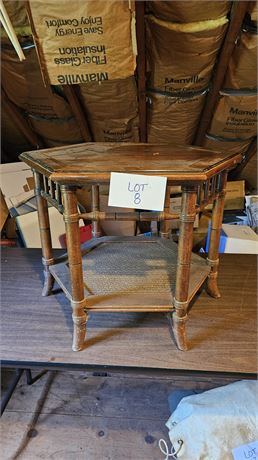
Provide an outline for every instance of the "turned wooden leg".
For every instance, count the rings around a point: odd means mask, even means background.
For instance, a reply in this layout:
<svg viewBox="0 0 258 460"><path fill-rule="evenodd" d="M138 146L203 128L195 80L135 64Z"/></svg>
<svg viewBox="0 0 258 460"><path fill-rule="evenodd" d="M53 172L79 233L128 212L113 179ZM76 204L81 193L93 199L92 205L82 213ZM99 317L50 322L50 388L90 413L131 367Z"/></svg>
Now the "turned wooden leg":
<svg viewBox="0 0 258 460"><path fill-rule="evenodd" d="M225 191L227 179L227 174L223 173L220 178L221 182L219 186L220 186L220 190L217 197L214 201L213 206L211 225L211 229L209 246L207 262L211 269L208 278L206 287L207 293L211 296L215 298L220 298L221 296L217 285L217 281L219 260L219 249L220 237L222 225L223 215L225 196Z"/></svg>
<svg viewBox="0 0 258 460"><path fill-rule="evenodd" d="M182 202L180 220L180 230L178 248L177 268L176 279L176 284L174 302L175 311L173 313L172 319L174 336L179 349L185 351L187 350L186 326L188 302L188 293L190 273L190 268L192 248L193 228L196 212L196 203L197 189L194 187L184 187L182 190Z"/></svg>
<svg viewBox="0 0 258 460"><path fill-rule="evenodd" d="M49 270L49 266L53 264L54 262L52 250L52 246L49 220L48 205L46 199L42 197L41 192L43 189L43 179L42 175L34 171L35 189L36 199L37 203L38 217L42 250L42 261L44 268L44 284L42 292L42 296L47 296L51 293L54 283L54 279Z"/></svg>
<svg viewBox="0 0 258 460"><path fill-rule="evenodd" d="M97 185L93 185L92 188L92 212L95 212L100 210L99 197L99 186ZM101 236L101 231L100 222L98 221L93 221L92 224L92 234L93 238L97 238Z"/></svg>
<svg viewBox="0 0 258 460"><path fill-rule="evenodd" d="M61 186L63 204L64 208L64 218L66 229L67 247L70 277L71 283L71 293L72 297L71 304L73 312L74 333L73 334L73 343L72 347L73 351L78 351L82 349L85 341L87 314L85 313L86 301L84 297L83 272L82 267L82 260L80 246L79 212L78 214L76 188L67 186Z"/></svg>
<svg viewBox="0 0 258 460"><path fill-rule="evenodd" d="M170 233L170 221L168 220L162 220L161 222L159 235L160 235L161 238L164 238L169 239ZM164 208L164 212L170 212L170 188L171 187L167 186L166 191Z"/></svg>

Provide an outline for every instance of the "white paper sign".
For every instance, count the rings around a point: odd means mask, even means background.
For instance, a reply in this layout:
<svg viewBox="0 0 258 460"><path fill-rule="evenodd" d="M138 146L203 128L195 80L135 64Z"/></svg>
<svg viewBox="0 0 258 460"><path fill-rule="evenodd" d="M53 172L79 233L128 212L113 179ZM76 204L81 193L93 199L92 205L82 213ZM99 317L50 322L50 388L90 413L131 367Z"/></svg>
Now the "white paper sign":
<svg viewBox="0 0 258 460"><path fill-rule="evenodd" d="M254 441L237 447L232 450L232 452L234 460L245 460L249 459L250 460L258 460L258 441Z"/></svg>
<svg viewBox="0 0 258 460"><path fill-rule="evenodd" d="M165 197L167 178L165 177L152 176L121 173L112 172L110 181L109 198L108 205L111 206L140 209L158 211L163 211Z"/></svg>

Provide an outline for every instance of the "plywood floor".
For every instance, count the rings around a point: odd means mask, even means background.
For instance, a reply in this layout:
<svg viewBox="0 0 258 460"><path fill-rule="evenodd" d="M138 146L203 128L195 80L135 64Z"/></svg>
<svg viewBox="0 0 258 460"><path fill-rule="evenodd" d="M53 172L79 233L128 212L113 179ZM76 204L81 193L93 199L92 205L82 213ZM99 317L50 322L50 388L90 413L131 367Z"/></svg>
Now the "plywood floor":
<svg viewBox="0 0 258 460"><path fill-rule="evenodd" d="M31 386L27 385L24 377L20 382L1 419L1 460L32 460L43 459L66 460L159 460L164 458L158 447L158 440L163 437L168 443L168 434L165 423L170 415L167 396L175 389L201 389L206 390L232 382L232 379L219 377L213 378L203 376L193 379L188 377L150 378L123 374L114 376L97 376L87 372L74 372L49 372ZM5 390L12 375L5 369L2 381L2 390Z"/></svg>
<svg viewBox="0 0 258 460"><path fill-rule="evenodd" d="M1 360L10 362L41 363L65 364L122 366L129 367L228 372L255 373L257 369L256 286L255 256L237 255L224 255L221 259L219 280L222 296L220 300L211 299L204 291L196 300L190 312L188 324L188 332L190 347L188 352L178 351L171 338L166 317L159 313L92 313L88 325L88 332L84 350L78 353L71 352L72 332L72 322L70 305L62 292L46 298L41 298L42 280L41 251L35 250L10 248L2 250L2 301Z"/></svg>

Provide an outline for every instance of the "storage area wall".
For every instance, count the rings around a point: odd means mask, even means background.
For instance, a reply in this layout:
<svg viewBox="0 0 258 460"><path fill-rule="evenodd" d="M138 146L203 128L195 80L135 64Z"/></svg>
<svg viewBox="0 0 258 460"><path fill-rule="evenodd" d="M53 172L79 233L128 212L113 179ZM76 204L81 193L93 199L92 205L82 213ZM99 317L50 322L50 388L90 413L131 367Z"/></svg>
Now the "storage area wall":
<svg viewBox="0 0 258 460"><path fill-rule="evenodd" d="M15 161L21 152L28 149L64 145L90 141L101 142L135 142L139 141L202 145L216 150L239 151L249 159L248 150L256 135L256 116L257 15L256 2L204 1L138 1L135 5L138 54L136 72L127 78L85 83L78 85L44 85L43 78L24 1L9 1L4 2L27 60L20 62L8 38L2 30L2 128L3 161Z"/></svg>

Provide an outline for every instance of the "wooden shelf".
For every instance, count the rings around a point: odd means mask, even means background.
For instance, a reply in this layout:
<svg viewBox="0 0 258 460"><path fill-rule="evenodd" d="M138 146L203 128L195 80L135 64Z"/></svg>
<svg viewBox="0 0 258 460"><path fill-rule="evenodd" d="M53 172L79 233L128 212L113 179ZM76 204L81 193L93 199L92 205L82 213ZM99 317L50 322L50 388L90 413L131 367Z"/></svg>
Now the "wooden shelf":
<svg viewBox="0 0 258 460"><path fill-rule="evenodd" d="M177 257L177 244L169 240L159 238L139 237L103 237L89 241L81 247L84 278L85 296L87 300L87 310L104 311L170 311L173 307ZM189 296L190 301L208 276L209 270L205 260L195 254L192 254L191 273L190 277ZM50 268L52 275L71 301L71 291L68 260L66 254L60 258Z"/></svg>

